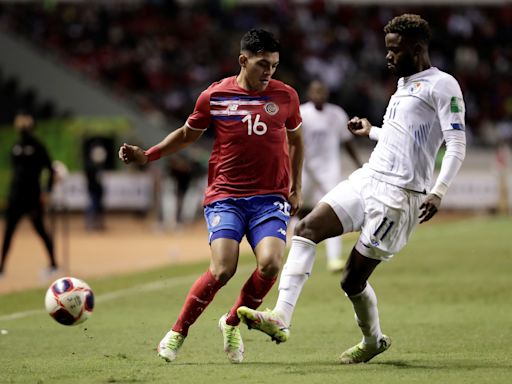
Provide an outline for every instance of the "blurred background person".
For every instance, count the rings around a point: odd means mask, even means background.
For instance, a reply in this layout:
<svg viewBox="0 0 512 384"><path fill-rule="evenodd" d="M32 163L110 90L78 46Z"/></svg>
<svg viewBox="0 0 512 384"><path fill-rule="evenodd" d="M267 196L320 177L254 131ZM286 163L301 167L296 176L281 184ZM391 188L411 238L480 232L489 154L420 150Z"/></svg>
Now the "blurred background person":
<svg viewBox="0 0 512 384"><path fill-rule="evenodd" d="M104 188L102 180L102 174L107 166L108 154L108 150L106 142L108 139L101 137L92 137L85 140L83 152L84 156L84 170L86 178L89 201L86 210L86 230L105 230L104 219L104 206L103 202L104 192Z"/></svg>
<svg viewBox="0 0 512 384"><path fill-rule="evenodd" d="M165 165L165 170L169 180L166 194L162 200L164 207L164 224L170 228L179 229L182 225L190 223L199 216L202 198L202 190L205 186L207 174L207 167L200 162L197 156L195 156L185 151L171 155Z"/></svg>
<svg viewBox="0 0 512 384"><path fill-rule="evenodd" d="M24 111L19 111L14 118L14 126L19 135L19 139L11 149L12 175L6 213L6 220L0 265L0 276L4 273L6 261L13 235L18 224L23 215L29 215L34 228L43 241L49 258L49 264L48 275L57 272L58 268L55 258L53 241L44 224L44 209L53 185L54 177L51 160L45 147L33 134L35 120L31 113ZM48 169L48 178L46 188L41 190L41 175L44 169Z"/></svg>
<svg viewBox="0 0 512 384"><path fill-rule="evenodd" d="M305 147L303 172L302 177L302 184L304 200L304 207L298 215L303 218L326 193L336 186L342 179L342 167L340 145L342 145L356 166L356 168L362 165L358 157L353 141L353 137L348 130L347 125L349 119L347 113L339 106L328 102L329 96L329 91L325 83L319 80L313 80L309 85L307 92L308 101L300 106L301 113L303 120L303 131ZM341 271L345 263L342 257L342 247L341 236L326 239L325 245L328 269L333 272Z"/></svg>

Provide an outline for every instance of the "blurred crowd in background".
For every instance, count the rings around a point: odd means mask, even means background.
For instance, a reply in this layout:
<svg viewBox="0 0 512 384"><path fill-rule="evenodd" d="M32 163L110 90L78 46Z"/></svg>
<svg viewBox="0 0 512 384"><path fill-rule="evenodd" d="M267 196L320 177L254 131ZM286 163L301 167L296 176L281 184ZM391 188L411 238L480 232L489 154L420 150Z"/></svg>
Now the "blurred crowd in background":
<svg viewBox="0 0 512 384"><path fill-rule="evenodd" d="M282 44L281 62L275 77L295 86L302 97L309 80L319 77L329 85L333 102L340 104L351 115L367 116L374 124L380 124L387 103L396 86L396 80L386 71L383 27L393 16L406 12L418 13L430 22L433 32L431 56L434 65L453 74L461 85L465 96L467 124L474 144L494 144L503 135L512 133L512 5L487 7L463 6L433 6L413 7L359 6L319 0L297 3L285 0L266 2L256 5L236 5L236 1L192 1L184 5L172 1L152 1L133 2L23 3L0 5L0 27L21 36L42 50L59 58L91 79L111 89L119 96L136 103L144 113L160 119L184 120L192 110L197 95L212 82L238 72L237 56L241 34L252 27L263 27L276 33ZM51 113L59 109L47 104L44 111Z"/></svg>

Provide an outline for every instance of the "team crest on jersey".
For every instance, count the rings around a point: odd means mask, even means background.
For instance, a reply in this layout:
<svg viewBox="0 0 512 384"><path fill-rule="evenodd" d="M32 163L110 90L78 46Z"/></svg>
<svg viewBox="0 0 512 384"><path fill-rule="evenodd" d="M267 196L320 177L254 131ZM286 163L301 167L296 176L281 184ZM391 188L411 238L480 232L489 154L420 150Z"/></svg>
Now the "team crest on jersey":
<svg viewBox="0 0 512 384"><path fill-rule="evenodd" d="M268 114L272 116L277 114L279 110L279 109L278 105L273 102L269 102L264 105L264 109Z"/></svg>
<svg viewBox="0 0 512 384"><path fill-rule="evenodd" d="M420 82L415 82L411 85L410 85L408 90L410 94L415 94L419 93L422 88L422 83Z"/></svg>
<svg viewBox="0 0 512 384"><path fill-rule="evenodd" d="M221 219L220 215L216 215L212 218L211 222L211 226L214 227L218 225L220 223Z"/></svg>

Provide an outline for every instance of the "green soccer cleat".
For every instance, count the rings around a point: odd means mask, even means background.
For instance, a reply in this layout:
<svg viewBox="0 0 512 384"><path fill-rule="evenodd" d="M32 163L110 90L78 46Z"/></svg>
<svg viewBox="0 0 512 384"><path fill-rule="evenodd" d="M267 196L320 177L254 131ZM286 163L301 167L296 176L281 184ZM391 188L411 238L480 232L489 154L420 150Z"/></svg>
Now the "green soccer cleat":
<svg viewBox="0 0 512 384"><path fill-rule="evenodd" d="M350 348L341 354L340 359L340 364L353 364L366 363L374 357L390 348L391 344L391 340L387 335L383 335L379 342L380 344L379 348L374 348L364 345L362 342Z"/></svg>
<svg viewBox="0 0 512 384"><path fill-rule="evenodd" d="M176 359L178 351L181 347L186 337L177 332L170 330L164 337L160 342L157 348L158 355L168 362L172 362Z"/></svg>
<svg viewBox="0 0 512 384"><path fill-rule="evenodd" d="M278 344L282 342L286 342L288 340L290 333L289 329L277 313L268 309L264 311L257 311L244 306L237 308L237 316L247 325L249 329L256 329L270 336L272 340Z"/></svg>
<svg viewBox="0 0 512 384"><path fill-rule="evenodd" d="M228 325L226 322L227 314L224 314L219 320L218 326L223 336L224 344L224 349L230 362L235 363L241 363L243 360L244 346L239 327L235 326Z"/></svg>

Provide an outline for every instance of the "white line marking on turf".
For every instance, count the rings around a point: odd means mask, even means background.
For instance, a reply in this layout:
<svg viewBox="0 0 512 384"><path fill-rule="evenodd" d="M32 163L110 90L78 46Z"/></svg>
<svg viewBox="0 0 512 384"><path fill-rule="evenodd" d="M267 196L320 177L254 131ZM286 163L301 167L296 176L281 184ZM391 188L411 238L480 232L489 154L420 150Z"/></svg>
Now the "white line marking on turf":
<svg viewBox="0 0 512 384"><path fill-rule="evenodd" d="M125 297L141 293L150 292L183 284L195 281L199 276L198 274L171 278L164 280L151 282L124 289L119 290L104 294L95 296L95 302L98 303L114 300ZM22 311L0 316L0 321L5 321L14 320L27 317L38 314L45 313L45 309L38 309L36 310L30 310ZM239 273L249 270L250 266L243 266L238 268Z"/></svg>
<svg viewBox="0 0 512 384"><path fill-rule="evenodd" d="M26 310L28 311L23 311L14 313L7 315L0 316L0 321L16 320L17 319L27 317L32 315L39 314L44 312L44 310Z"/></svg>

